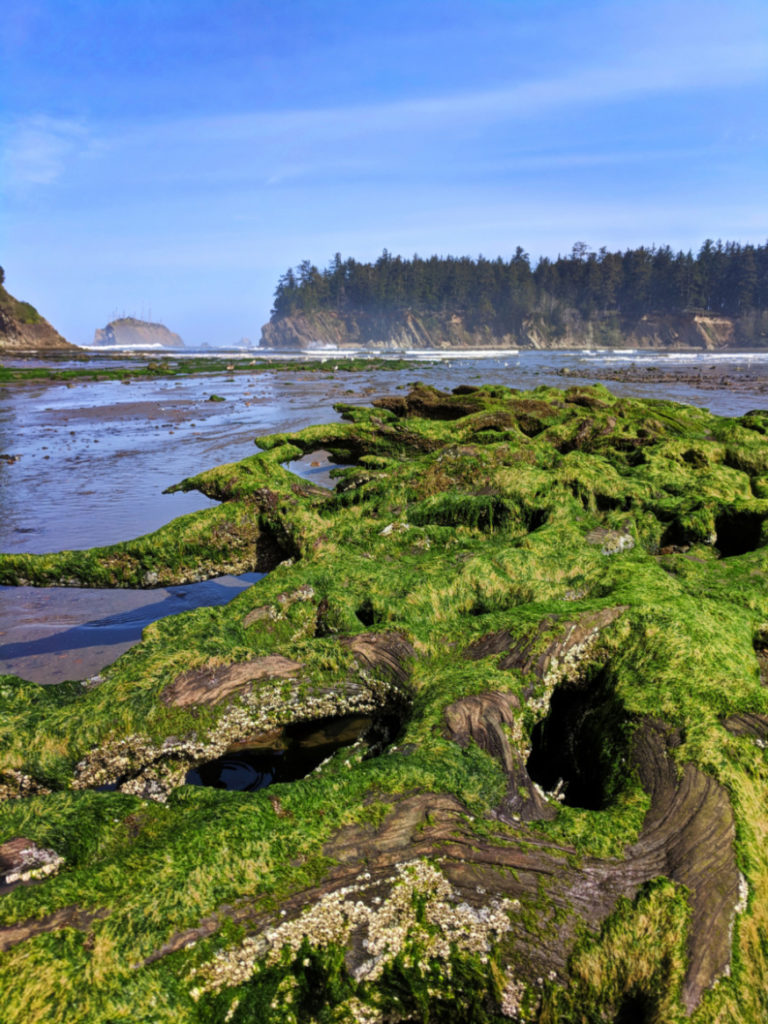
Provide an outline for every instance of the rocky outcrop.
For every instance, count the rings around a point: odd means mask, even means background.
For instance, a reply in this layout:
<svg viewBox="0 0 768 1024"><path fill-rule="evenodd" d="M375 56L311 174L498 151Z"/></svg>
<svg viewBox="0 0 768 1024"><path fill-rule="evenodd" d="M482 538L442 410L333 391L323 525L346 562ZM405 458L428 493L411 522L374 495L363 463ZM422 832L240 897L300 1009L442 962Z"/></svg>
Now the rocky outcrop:
<svg viewBox="0 0 768 1024"><path fill-rule="evenodd" d="M262 328L261 347L280 349L309 349L335 346L340 348L353 347L383 348L396 350L458 348L514 347L520 343L515 333L496 334L489 328L470 328L459 315L402 313L395 315L372 313L362 311L352 314L340 314L328 311L274 319Z"/></svg>
<svg viewBox="0 0 768 1024"><path fill-rule="evenodd" d="M738 319L700 313L669 315L648 314L634 319L621 318L613 314L585 320L574 310L569 310L556 323L540 315L525 318L518 326L505 328L492 324L471 323L460 313L419 313L407 311L390 314L366 312L344 313L325 311L274 318L262 328L261 347L274 349L381 348L396 350L432 349L515 348L554 349L621 347L660 349L685 348L712 350L733 347L755 347L768 343L768 315Z"/></svg>
<svg viewBox="0 0 768 1024"><path fill-rule="evenodd" d="M180 336L161 324L143 321L132 317L122 317L107 324L105 328L95 330L94 346L114 348L159 348L178 349L184 347L184 343Z"/></svg>
<svg viewBox="0 0 768 1024"><path fill-rule="evenodd" d="M70 344L29 303L17 300L7 292L2 283L2 276L0 276L0 352L31 353L42 351L78 351L77 346Z"/></svg>
<svg viewBox="0 0 768 1024"><path fill-rule="evenodd" d="M370 406L339 405L342 421L259 438L259 454L188 478L177 488L215 495L219 503L128 544L55 555L0 555L2 582L158 585L240 565L272 570L228 605L159 620L92 686L40 687L8 675L0 680L0 828L8 840L0 852L5 877L46 869L43 857L64 857L60 871L28 878L0 907L0 984L10 995L3 1022L27 1024L30 1005L51 1006L68 985L86 1023L103 1024L116 995L130 989L130 1018L180 1024L430 1021L629 1024L764 1020L768 974L764 938L768 901L768 690L768 498L768 411L725 420L693 406L614 396L601 386L526 391L464 385L451 395L420 385ZM304 453L321 451L342 465L334 491L303 485L283 467ZM257 786L226 783L227 763L269 748L286 772ZM298 736L344 736L351 715L371 724L308 768ZM68 1024L69 1003L51 1024Z"/></svg>

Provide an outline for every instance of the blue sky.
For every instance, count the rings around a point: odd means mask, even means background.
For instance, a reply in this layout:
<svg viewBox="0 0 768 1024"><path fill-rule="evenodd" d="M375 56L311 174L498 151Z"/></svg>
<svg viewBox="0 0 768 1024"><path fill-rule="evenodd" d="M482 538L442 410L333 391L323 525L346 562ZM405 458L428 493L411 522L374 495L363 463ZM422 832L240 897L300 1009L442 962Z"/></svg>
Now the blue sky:
<svg viewBox="0 0 768 1024"><path fill-rule="evenodd" d="M655 243L696 250L706 237L764 242L768 235L768 6L764 0L637 2L574 0L353 0L17 0L2 17L0 105L0 257L11 292L34 303L69 340L84 344L116 312L160 319L191 344L235 344L243 335L258 340L279 274L306 258L324 267L336 251L361 260L381 253L509 256L519 243L534 257L568 252L576 240L611 248Z"/></svg>

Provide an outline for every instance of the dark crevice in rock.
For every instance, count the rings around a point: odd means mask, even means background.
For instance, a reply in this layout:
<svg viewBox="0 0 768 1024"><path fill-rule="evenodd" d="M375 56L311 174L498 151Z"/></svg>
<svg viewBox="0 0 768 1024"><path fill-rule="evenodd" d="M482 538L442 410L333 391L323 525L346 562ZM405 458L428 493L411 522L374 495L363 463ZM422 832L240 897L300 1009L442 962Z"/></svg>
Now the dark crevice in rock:
<svg viewBox="0 0 768 1024"><path fill-rule="evenodd" d="M409 682L415 649L404 635L395 631L339 637L338 644L352 655L351 673L331 687L324 683L306 692L307 679L296 679L305 666L277 654L248 661L189 670L176 677L161 693L162 702L173 707L192 708L217 705L240 695L253 693L253 683L275 682L281 684L283 708L272 720L253 720L248 728L250 712L244 712L223 743L221 736L213 743L170 737L159 747L142 737L94 749L76 766L77 786L105 791L116 789L163 801L191 769L199 773L190 782L205 782L198 769L204 764L206 778L217 788L262 788L270 782L302 778L312 766L295 770L282 760L286 749L296 747L292 730L303 736L309 723L318 722L324 711L332 732L337 730L333 723L348 716L369 717L349 742L365 736L368 756L379 752L399 732L411 709ZM240 775L244 784L227 787L225 774ZM290 712L291 724L286 724L286 712Z"/></svg>
<svg viewBox="0 0 768 1024"><path fill-rule="evenodd" d="M526 511L525 520L526 526L529 533L534 532L546 524L550 517L550 510L543 508L534 508Z"/></svg>
<svg viewBox="0 0 768 1024"><path fill-rule="evenodd" d="M764 515L760 513L747 511L731 510L722 510L715 520L715 528L717 535L716 545L722 557L737 556L755 550L764 543L763 531Z"/></svg>
<svg viewBox="0 0 768 1024"><path fill-rule="evenodd" d="M657 1018L656 1013L656 1000L641 992L626 996L618 1009L615 1019L614 1024L653 1024Z"/></svg>
<svg viewBox="0 0 768 1024"><path fill-rule="evenodd" d="M699 542L702 538L694 533L691 529L687 528L677 520L672 520L665 525L659 541L659 550L669 549L673 551L683 550L687 550L691 544Z"/></svg>
<svg viewBox="0 0 768 1024"><path fill-rule="evenodd" d="M690 449L682 453L682 458L687 464L699 469L704 469L709 465L709 461L705 453L696 449Z"/></svg>
<svg viewBox="0 0 768 1024"><path fill-rule="evenodd" d="M355 715L335 716L292 724L265 736L259 745L253 741L237 744L218 758L195 766L186 773L186 784L238 791L255 791L277 783L295 781L306 777L338 750L363 740L367 746L364 758L378 756L401 732L409 710L407 702L394 700L374 715Z"/></svg>
<svg viewBox="0 0 768 1024"><path fill-rule="evenodd" d="M626 512L631 506L631 496L616 496L595 492L594 495L596 508L600 512L614 511L616 510Z"/></svg>
<svg viewBox="0 0 768 1024"><path fill-rule="evenodd" d="M526 766L530 777L546 791L559 790L566 805L592 810L602 810L611 802L621 785L623 777L622 766L626 763L628 719L623 706L616 696L605 672L601 671L589 680L559 685L551 696L549 714L533 728L532 747Z"/></svg>
<svg viewBox="0 0 768 1024"><path fill-rule="evenodd" d="M262 789L274 783L293 781L305 777L337 750L367 736L374 723L371 717L350 715L294 724L265 739L262 745L238 744L221 756L209 762L198 765L188 771L185 780L187 784L230 790L249 791Z"/></svg>
<svg viewBox="0 0 768 1024"><path fill-rule="evenodd" d="M701 525L697 527L683 523L676 519L667 522L660 539L660 548L684 549L693 544L702 542L713 544L719 555L724 558L738 556L757 549L765 543L765 513L737 508L723 508L714 518L714 531L711 536L703 536Z"/></svg>
<svg viewBox="0 0 768 1024"><path fill-rule="evenodd" d="M327 597L323 597L320 601L317 607L314 634L315 638L323 638L335 635L338 631L336 623L336 616L332 607Z"/></svg>
<svg viewBox="0 0 768 1024"><path fill-rule="evenodd" d="M372 602L370 598L366 598L359 607L355 611L356 616L363 626L370 627L376 624L380 619L375 610Z"/></svg>

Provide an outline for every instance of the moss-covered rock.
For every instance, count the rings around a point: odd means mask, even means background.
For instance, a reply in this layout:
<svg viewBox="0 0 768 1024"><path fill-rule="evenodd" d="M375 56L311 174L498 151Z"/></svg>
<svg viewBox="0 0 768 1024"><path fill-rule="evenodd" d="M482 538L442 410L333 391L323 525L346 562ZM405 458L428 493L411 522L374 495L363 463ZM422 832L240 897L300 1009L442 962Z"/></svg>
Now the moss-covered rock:
<svg viewBox="0 0 768 1024"><path fill-rule="evenodd" d="M766 413L729 420L674 403L616 398L602 387L517 393L501 387L461 388L453 396L419 385L408 396L341 408L343 422L259 439L260 454L182 481L221 502L134 541L86 552L0 557L0 583L151 586L255 569L271 572L225 607L204 608L152 624L139 644L103 671L99 684L44 688L14 677L0 678L0 846L44 851L57 871L25 879L0 896L0 958L7 1022L437 1021L642 1022L756 1022L768 1013L768 763L768 532ZM307 777L242 793L188 785L188 772L229 751L295 727L355 713L389 723L337 752ZM323 449L341 466L334 491L310 486L282 468L299 455Z"/></svg>

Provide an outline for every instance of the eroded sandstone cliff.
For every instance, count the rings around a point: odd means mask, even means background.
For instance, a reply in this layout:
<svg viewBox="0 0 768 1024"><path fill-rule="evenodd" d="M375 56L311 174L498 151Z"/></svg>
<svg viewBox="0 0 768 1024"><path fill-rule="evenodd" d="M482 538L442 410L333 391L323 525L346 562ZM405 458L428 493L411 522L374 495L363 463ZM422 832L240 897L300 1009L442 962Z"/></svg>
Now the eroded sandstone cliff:
<svg viewBox="0 0 768 1024"><path fill-rule="evenodd" d="M462 313L381 313L361 311L353 312L320 311L274 318L262 328L261 347L277 349L308 349L325 346L399 349L502 348L568 349L588 347L695 348L710 350L732 347L759 347L768 343L768 317L731 318L700 313L658 315L650 314L634 319L623 319L615 315L585 319L573 309L553 319L538 315L525 318L516 326L502 327L489 323L470 322Z"/></svg>

